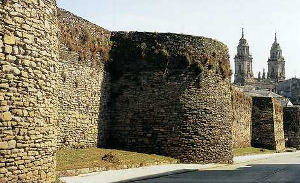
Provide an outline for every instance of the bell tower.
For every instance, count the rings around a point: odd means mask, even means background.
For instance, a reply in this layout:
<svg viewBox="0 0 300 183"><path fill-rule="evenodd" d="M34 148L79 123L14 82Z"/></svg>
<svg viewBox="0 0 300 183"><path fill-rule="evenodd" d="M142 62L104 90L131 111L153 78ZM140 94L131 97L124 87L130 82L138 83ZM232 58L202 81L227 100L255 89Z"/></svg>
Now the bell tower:
<svg viewBox="0 0 300 183"><path fill-rule="evenodd" d="M278 42L277 41L277 35L275 32L275 39L270 51L270 57L268 60L268 78L272 80L273 81L277 82L285 80L285 60L283 56L282 55L282 51L280 46Z"/></svg>
<svg viewBox="0 0 300 183"><path fill-rule="evenodd" d="M253 61L252 55L251 55L249 50L249 46L246 39L244 37L244 29L242 29L242 36L240 40L239 39L239 44L237 47L237 54L234 59L235 61L235 73L234 84L243 86L244 85L249 81L253 80L254 79L252 67L252 59Z"/></svg>

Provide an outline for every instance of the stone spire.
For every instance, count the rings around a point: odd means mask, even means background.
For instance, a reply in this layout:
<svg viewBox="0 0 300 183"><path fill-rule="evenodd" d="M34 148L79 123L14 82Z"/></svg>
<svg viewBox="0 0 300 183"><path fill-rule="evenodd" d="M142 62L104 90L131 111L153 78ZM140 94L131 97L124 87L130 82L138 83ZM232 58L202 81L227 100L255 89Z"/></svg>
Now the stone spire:
<svg viewBox="0 0 300 183"><path fill-rule="evenodd" d="M285 61L283 56L282 55L282 50L278 42L277 37L277 33L275 33L275 38L270 51L270 57L268 60L268 78L276 82L278 82L284 80L285 80Z"/></svg>
<svg viewBox="0 0 300 183"><path fill-rule="evenodd" d="M247 40L245 39L244 28L242 28L242 35L239 41L239 43L237 47L237 54L234 59L235 59L235 79L234 83L238 85L245 85L245 84L248 80L253 79L252 62L253 59L251 53L250 55L249 46Z"/></svg>
<svg viewBox="0 0 300 183"><path fill-rule="evenodd" d="M266 79L266 74L265 69L263 69L263 73L262 78L263 80Z"/></svg>
<svg viewBox="0 0 300 183"><path fill-rule="evenodd" d="M242 28L242 39L244 39L244 28Z"/></svg>

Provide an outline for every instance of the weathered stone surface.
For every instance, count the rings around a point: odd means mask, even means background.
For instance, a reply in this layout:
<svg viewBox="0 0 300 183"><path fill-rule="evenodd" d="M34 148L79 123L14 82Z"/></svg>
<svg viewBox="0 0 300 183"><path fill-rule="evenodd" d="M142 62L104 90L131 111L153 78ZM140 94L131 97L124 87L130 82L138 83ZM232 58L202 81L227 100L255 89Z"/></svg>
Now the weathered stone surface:
<svg viewBox="0 0 300 183"><path fill-rule="evenodd" d="M208 38L174 34L142 33L135 32L127 33L122 32L114 33L112 39L110 32L63 10L58 10L58 26L57 21L55 0L41 0L37 1L7 1L7 5L0 5L1 12L10 12L5 16L0 16L0 57L1 61L0 80L0 120L1 124L0 143L0 182L52 182L55 178L55 156L56 148L82 148L102 146L109 146L150 153L155 153L175 157L186 163L232 163L232 147L247 147L250 142L250 116L252 115L254 123L253 127L254 143L281 151L284 144L282 126L282 108L274 101L256 102L252 113L252 100L237 91L231 91L229 58L227 48L224 44ZM107 63L108 58L111 52L111 62ZM57 38L57 28L61 29ZM263 132L268 137L260 136ZM114 43L111 50L111 39ZM59 42L60 49L56 48Z"/></svg>
<svg viewBox="0 0 300 183"><path fill-rule="evenodd" d="M8 54L11 54L12 52L12 46L8 45L6 45L5 48L4 52Z"/></svg>
<svg viewBox="0 0 300 183"><path fill-rule="evenodd" d="M267 97L254 97L253 100L252 126L252 145L255 147L262 147L266 148L273 149L279 152L283 151L285 148L285 143L283 125L283 109L280 103L274 99Z"/></svg>
<svg viewBox="0 0 300 183"><path fill-rule="evenodd" d="M253 108L252 102L252 98L248 96L247 96L236 88L232 87L232 104L233 110L232 108L233 114L233 147L235 148L250 147L251 145L251 135L252 115L252 106Z"/></svg>
<svg viewBox="0 0 300 183"><path fill-rule="evenodd" d="M285 107L284 110L284 129L285 139L287 139L287 143L286 146L289 147L293 147L299 149L300 149L300 107L298 106L294 106L296 107Z"/></svg>
<svg viewBox="0 0 300 183"><path fill-rule="evenodd" d="M16 141L14 140L10 140L12 141L8 141L8 149L12 149L16 148Z"/></svg>
<svg viewBox="0 0 300 183"><path fill-rule="evenodd" d="M8 143L9 142L4 141L6 142L0 142L0 150L4 150L3 149L5 150L9 148Z"/></svg>
<svg viewBox="0 0 300 183"><path fill-rule="evenodd" d="M88 49L84 49L86 56L82 56L78 50L74 50L70 44L82 44L81 37L93 37L93 40L101 40L105 44L110 42L110 32L64 10L58 9L58 16L60 32L59 36L60 44L58 73L59 75L58 86L59 92L58 97L60 102L59 105L58 116L59 120L58 127L58 148L84 148L101 146L105 146L105 139L108 135L107 128L110 115L108 108L109 94L110 76L105 66L105 61L101 54L95 57L87 57L93 54L93 50ZM76 36L69 42L65 42L66 32L77 30ZM109 52L110 43L103 47Z"/></svg>
<svg viewBox="0 0 300 183"><path fill-rule="evenodd" d="M229 65L228 54L226 46L219 42L201 37L197 37L174 34L162 34L132 32L128 33L114 33L112 37L113 45L111 57L113 61L110 66L112 75L112 118L109 144L117 148L123 148L135 151L160 154L175 157L186 163L193 163L232 162L232 114L229 75Z"/></svg>
<svg viewBox="0 0 300 183"><path fill-rule="evenodd" d="M1 114L0 115L0 121L8 121L12 120L12 116L10 112L5 112Z"/></svg>
<svg viewBox="0 0 300 183"><path fill-rule="evenodd" d="M57 88L56 84L57 78L55 71L57 67L58 50L57 43L56 0L22 1L10 0L0 2L0 10L1 14L0 19L0 58L1 62L0 73L0 122L1 126L0 135L0 183L20 182L24 183L41 182L49 183L55 181L55 171L56 133L54 124L57 124ZM23 59L35 64L39 63L39 67L32 67L31 63L27 67L22 64ZM45 29L44 23L46 19L51 29ZM41 97L37 98L38 91L42 94ZM45 6L39 6L39 2L43 2ZM30 117L28 112L36 114ZM40 72L39 78L35 73Z"/></svg>
<svg viewBox="0 0 300 183"><path fill-rule="evenodd" d="M16 43L15 36L10 34L5 34L4 37L4 41L3 39L4 44L12 45Z"/></svg>
<svg viewBox="0 0 300 183"><path fill-rule="evenodd" d="M0 88L4 89L8 89L9 88L9 84L7 83L0 83Z"/></svg>

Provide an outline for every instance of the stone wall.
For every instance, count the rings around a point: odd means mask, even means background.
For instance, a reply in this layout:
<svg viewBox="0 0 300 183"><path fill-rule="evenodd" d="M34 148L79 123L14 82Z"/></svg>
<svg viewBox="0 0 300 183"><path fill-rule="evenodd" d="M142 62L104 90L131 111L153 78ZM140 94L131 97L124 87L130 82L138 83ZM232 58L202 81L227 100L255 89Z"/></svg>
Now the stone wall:
<svg viewBox="0 0 300 183"><path fill-rule="evenodd" d="M289 98L294 105L299 105L300 103L300 79L298 78L292 78L287 80L279 82L278 87L278 93L283 96Z"/></svg>
<svg viewBox="0 0 300 183"><path fill-rule="evenodd" d="M58 132L58 144L59 148L84 148L101 146L105 146L105 138L108 136L107 131L107 124L110 114L107 108L107 104L109 97L109 74L106 70L105 65L107 59L107 55L110 48L110 32L68 12L58 8L59 34L59 38L60 46L58 74L59 72L58 84L59 96L58 94L59 103L58 114L59 120L57 128Z"/></svg>
<svg viewBox="0 0 300 183"><path fill-rule="evenodd" d="M221 162L225 163L232 162L232 111L231 106L229 57L227 47L223 44L212 39L174 34L142 33L134 32L126 33L122 32L113 34L112 38L113 44L111 55L112 61L110 70L112 75L112 101L111 105L112 111L112 120L110 128L110 143L112 147L126 149L140 152L153 153L175 157L186 163L204 163Z"/></svg>
<svg viewBox="0 0 300 183"><path fill-rule="evenodd" d="M234 87L232 87L232 96L233 126L233 147L236 148L250 147L251 145L251 135L252 115L252 106L253 108L252 101L252 97L247 96L242 92L238 89Z"/></svg>
<svg viewBox="0 0 300 183"><path fill-rule="evenodd" d="M286 146L289 147L294 147L298 149L300 148L300 107L298 106L296 107L285 107L283 117L284 115L284 131L285 139L287 139L287 143Z"/></svg>
<svg viewBox="0 0 300 183"><path fill-rule="evenodd" d="M272 98L266 97L253 97L253 102L252 125L252 146L257 147L262 147L275 150L279 152L285 150L285 142L283 128L283 109L279 102Z"/></svg>
<svg viewBox="0 0 300 183"><path fill-rule="evenodd" d="M57 105L57 89L56 85L57 75L56 71L57 67L58 54L57 39L56 4L56 0L22 1L24 0L4 0L0 2L0 108L0 182L51 182L55 180L56 129L57 115L56 109Z"/></svg>
<svg viewBox="0 0 300 183"><path fill-rule="evenodd" d="M280 102L277 100L273 98L272 101L273 99L274 117L274 131L275 139L276 151L281 152L285 150L285 140L284 135L283 118L283 108Z"/></svg>

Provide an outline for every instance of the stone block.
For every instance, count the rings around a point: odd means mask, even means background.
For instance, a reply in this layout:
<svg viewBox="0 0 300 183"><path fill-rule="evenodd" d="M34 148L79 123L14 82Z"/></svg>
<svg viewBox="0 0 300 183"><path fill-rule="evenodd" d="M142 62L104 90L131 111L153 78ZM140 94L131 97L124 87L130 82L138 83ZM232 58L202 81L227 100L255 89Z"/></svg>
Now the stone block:
<svg viewBox="0 0 300 183"><path fill-rule="evenodd" d="M4 44L6 44L12 45L16 44L16 40L14 35L5 34L4 37L4 42L3 40Z"/></svg>
<svg viewBox="0 0 300 183"><path fill-rule="evenodd" d="M5 112L1 114L0 115L0 121L11 121L12 120L12 116L10 112Z"/></svg>
<svg viewBox="0 0 300 183"><path fill-rule="evenodd" d="M9 88L9 84L7 83L1 83L0 86L0 88L4 89L8 89Z"/></svg>
<svg viewBox="0 0 300 183"><path fill-rule="evenodd" d="M8 45L5 45L5 47L4 52L8 54L11 54L13 50L12 46Z"/></svg>
<svg viewBox="0 0 300 183"><path fill-rule="evenodd" d="M16 141L14 140L12 140L8 142L8 147L9 149L13 149L16 148Z"/></svg>
<svg viewBox="0 0 300 183"><path fill-rule="evenodd" d="M9 147L8 142L0 142L0 150L4 150L9 149Z"/></svg>

